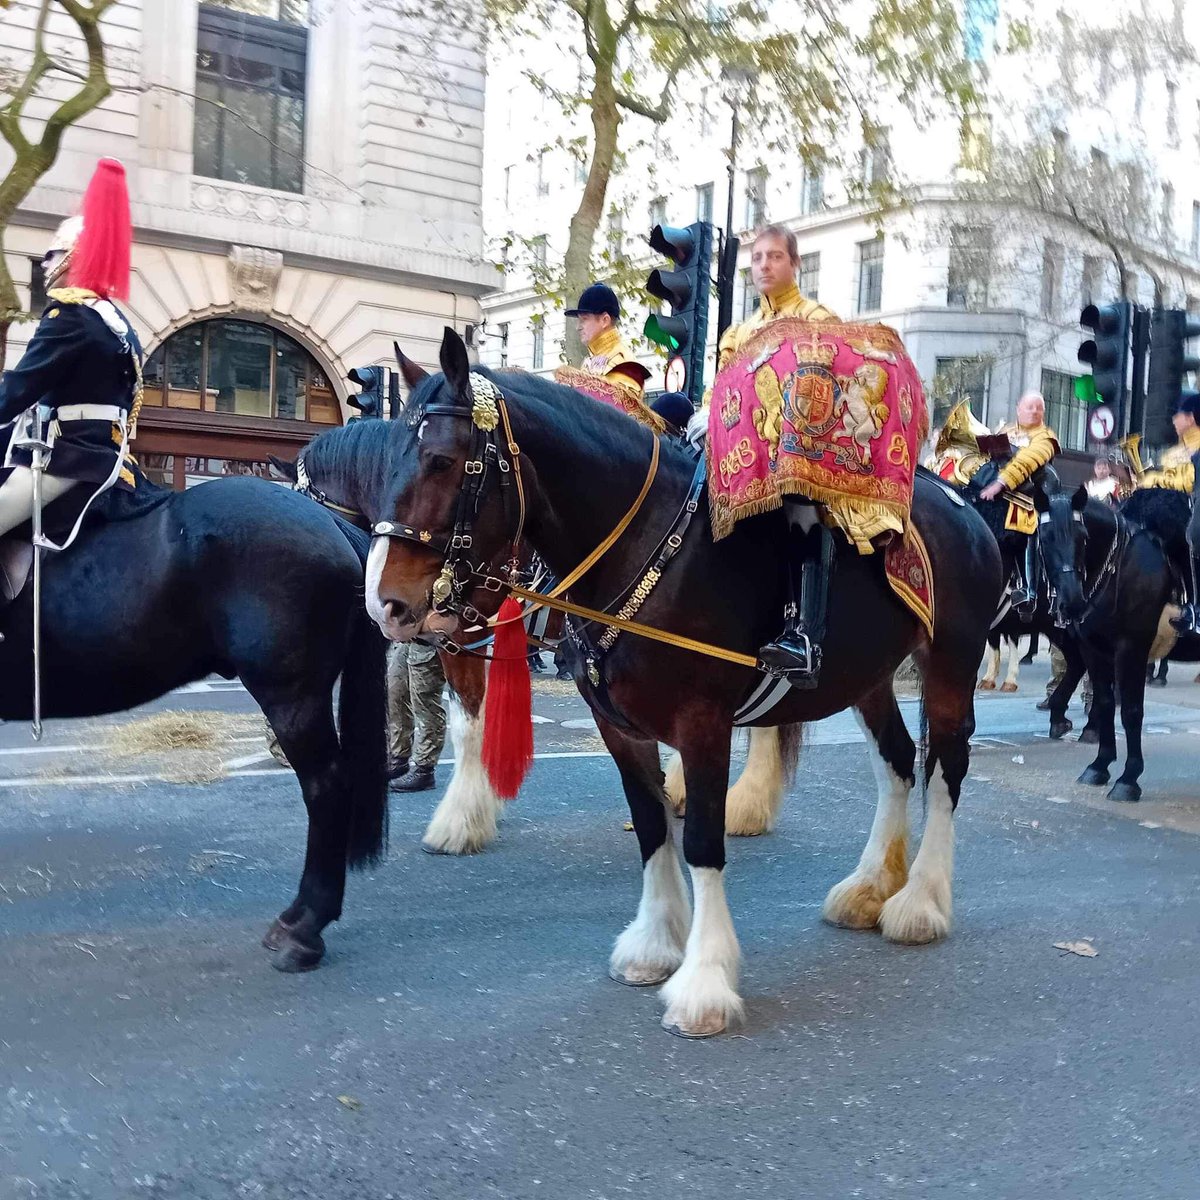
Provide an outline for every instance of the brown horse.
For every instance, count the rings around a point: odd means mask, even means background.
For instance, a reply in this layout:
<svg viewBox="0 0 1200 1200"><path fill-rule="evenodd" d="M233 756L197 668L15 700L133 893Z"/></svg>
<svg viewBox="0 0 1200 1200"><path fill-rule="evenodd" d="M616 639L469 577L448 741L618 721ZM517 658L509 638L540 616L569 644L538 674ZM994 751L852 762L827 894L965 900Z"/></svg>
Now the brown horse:
<svg viewBox="0 0 1200 1200"><path fill-rule="evenodd" d="M482 646L474 653L438 653L450 693L449 722L454 752L454 769L448 786L430 820L421 842L429 853L456 855L479 853L494 841L505 802L495 792L481 763L482 709L486 685L486 647ZM359 420L321 434L303 448L293 464L272 456L274 466L293 482L296 489L365 529L361 496L377 483L389 441L384 421ZM778 813L795 758L786 744L782 754L776 729L752 730L746 769L730 789L727 804L727 832L734 836L754 836L770 831ZM426 373L397 350L397 360L410 389L426 377ZM551 614L545 636L552 638L561 633L561 617ZM678 769L673 797L679 810L683 804L682 772Z"/></svg>
<svg viewBox="0 0 1200 1200"><path fill-rule="evenodd" d="M686 451L660 439L657 472L650 478L654 435L610 408L530 374L471 369L464 344L449 328L441 346L441 374L417 384L405 420L388 426L389 452L361 500L377 534L367 562L367 609L391 639L457 634L461 615L493 593L488 565L512 553L517 530L562 579L613 532L641 490L648 498L616 542L569 593L574 603L613 610L623 603L676 525L663 515L683 511L697 468ZM945 936L951 923L952 817L970 758L975 672L1002 586L999 550L980 517L932 476L920 475L912 507L933 565L936 617L933 638L889 589L877 555L839 554L833 570L822 682L814 691L792 691L758 723L775 725L815 720L853 705L867 731L879 789L877 816L859 864L826 898L826 919L855 928L878 926L891 941L918 943ZM641 986L665 981L666 1028L692 1038L719 1033L743 1010L737 990L738 946L724 891L724 820L733 715L760 679L753 669L624 633L601 655L598 629L571 618L574 673L621 775L643 860L643 896L636 917L615 943L610 970L620 981ZM740 523L734 534L714 544L707 520L692 520L663 576L637 613L640 622L748 656L774 633L785 592L783 515L774 513ZM896 667L913 653L923 673L927 744L928 821L912 866L907 855L907 799L915 780L915 748L901 717L891 682ZM674 746L681 753L688 797L682 844L696 899L693 917L669 826L657 742Z"/></svg>

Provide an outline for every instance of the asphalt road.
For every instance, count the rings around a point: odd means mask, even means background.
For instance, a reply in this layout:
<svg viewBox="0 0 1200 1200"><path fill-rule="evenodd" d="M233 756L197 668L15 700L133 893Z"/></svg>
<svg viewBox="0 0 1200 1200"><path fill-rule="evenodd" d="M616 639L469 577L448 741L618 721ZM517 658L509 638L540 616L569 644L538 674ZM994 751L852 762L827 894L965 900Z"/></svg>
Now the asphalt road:
<svg viewBox="0 0 1200 1200"><path fill-rule="evenodd" d="M910 950L820 924L823 893L853 866L870 825L875 789L852 721L816 726L776 834L730 844L729 894L742 945L747 1021L732 1037L684 1043L660 1031L658 998L606 979L607 950L636 905L639 872L613 765L599 753L580 702L560 689L537 696L539 760L494 849L471 860L430 857L417 847L433 798L405 797L394 803L390 859L378 871L354 877L323 968L300 978L276 974L257 938L294 890L303 841L302 811L294 778L260 760L250 731L228 748L229 777L206 785L158 783L104 756L105 726L52 725L47 740L79 749L29 756L23 729L0 731L0 1200L458 1198L787 1197L1187 1198L1200 1196L1200 1048L1200 895L1196 832L1200 830L1200 697L1187 672L1151 702L1144 805L1115 807L1073 783L1090 748L1046 743L1031 692L980 701L980 736L959 817L955 931L945 944ZM244 693L197 691L154 706L249 712ZM1088 939L1097 952L1090 959L1054 949L1054 942Z"/></svg>

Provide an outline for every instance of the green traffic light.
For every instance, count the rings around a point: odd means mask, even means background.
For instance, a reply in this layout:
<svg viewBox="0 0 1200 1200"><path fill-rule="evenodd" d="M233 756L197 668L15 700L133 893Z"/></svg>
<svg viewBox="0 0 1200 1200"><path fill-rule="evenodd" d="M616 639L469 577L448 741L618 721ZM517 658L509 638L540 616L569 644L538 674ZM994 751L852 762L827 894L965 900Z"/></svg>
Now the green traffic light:
<svg viewBox="0 0 1200 1200"><path fill-rule="evenodd" d="M677 351L680 347L680 342L660 324L657 314L651 313L646 319L643 329L643 334L651 341L672 352Z"/></svg>
<svg viewBox="0 0 1200 1200"><path fill-rule="evenodd" d="M1096 404L1099 400L1095 385L1094 376L1088 375L1077 377L1074 382L1074 395L1076 399L1090 405Z"/></svg>

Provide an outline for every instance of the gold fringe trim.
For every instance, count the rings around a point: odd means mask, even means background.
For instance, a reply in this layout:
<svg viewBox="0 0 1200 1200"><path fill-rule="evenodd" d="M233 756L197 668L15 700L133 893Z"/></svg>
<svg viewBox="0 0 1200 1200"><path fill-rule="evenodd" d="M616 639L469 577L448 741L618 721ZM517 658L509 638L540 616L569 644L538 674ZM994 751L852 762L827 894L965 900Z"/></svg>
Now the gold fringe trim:
<svg viewBox="0 0 1200 1200"><path fill-rule="evenodd" d="M930 600L928 605L920 594L916 592L904 581L885 569L885 576L891 589L905 604L921 622L931 640L934 635L934 583L932 569L926 545L915 525L911 523L904 539L907 546L916 550L925 570Z"/></svg>
<svg viewBox="0 0 1200 1200"><path fill-rule="evenodd" d="M1037 529L1037 513L1033 509L1027 510L1010 503L1008 507L1005 524L1005 529L1027 535L1033 535Z"/></svg>

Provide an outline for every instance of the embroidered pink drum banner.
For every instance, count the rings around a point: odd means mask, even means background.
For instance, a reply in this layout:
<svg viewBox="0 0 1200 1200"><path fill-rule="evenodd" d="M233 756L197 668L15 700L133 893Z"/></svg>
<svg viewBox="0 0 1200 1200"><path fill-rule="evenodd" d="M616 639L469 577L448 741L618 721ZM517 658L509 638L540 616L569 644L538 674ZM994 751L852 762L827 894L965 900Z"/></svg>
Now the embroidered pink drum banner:
<svg viewBox="0 0 1200 1200"><path fill-rule="evenodd" d="M928 419L921 381L896 332L885 326L782 318L760 329L719 373L712 390L708 440L710 505L714 539L725 537L740 518L779 507L785 494L798 494L823 504L830 518L863 553L873 552L872 538L889 531L903 535L908 525L915 467L928 432Z"/></svg>
<svg viewBox="0 0 1200 1200"><path fill-rule="evenodd" d="M595 399L618 409L659 433L664 432L666 427L661 417L647 406L633 389L615 383L606 378L594 375L569 366L559 366L554 373L554 378L558 382L590 396Z"/></svg>

